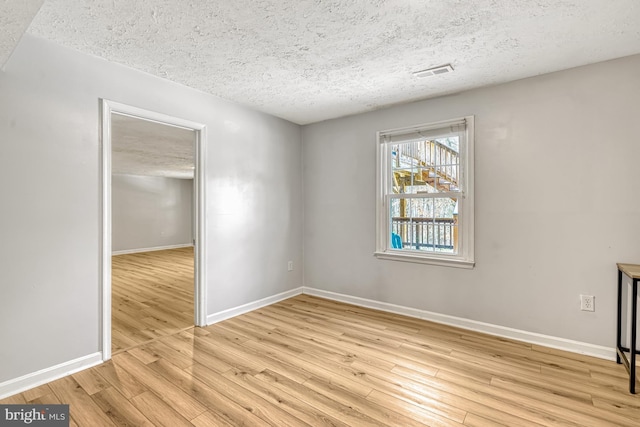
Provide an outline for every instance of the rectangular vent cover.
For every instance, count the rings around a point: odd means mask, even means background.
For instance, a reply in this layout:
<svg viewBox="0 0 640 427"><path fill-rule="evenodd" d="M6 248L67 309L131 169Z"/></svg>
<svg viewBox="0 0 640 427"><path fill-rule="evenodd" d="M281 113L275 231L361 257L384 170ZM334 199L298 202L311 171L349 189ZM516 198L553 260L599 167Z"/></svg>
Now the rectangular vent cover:
<svg viewBox="0 0 640 427"><path fill-rule="evenodd" d="M436 75L448 73L453 71L453 67L449 64L445 64L447 65L443 65L423 70L415 72L413 72L413 75L418 78L422 78Z"/></svg>

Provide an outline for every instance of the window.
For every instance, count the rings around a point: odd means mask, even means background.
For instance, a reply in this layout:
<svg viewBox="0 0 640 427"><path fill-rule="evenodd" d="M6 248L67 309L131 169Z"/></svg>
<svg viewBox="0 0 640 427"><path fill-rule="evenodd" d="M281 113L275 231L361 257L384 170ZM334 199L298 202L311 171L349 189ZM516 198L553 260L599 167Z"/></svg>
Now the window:
<svg viewBox="0 0 640 427"><path fill-rule="evenodd" d="M376 256L380 258L470 268L474 266L473 247L473 115L454 120L401 129L378 132L377 246Z"/></svg>

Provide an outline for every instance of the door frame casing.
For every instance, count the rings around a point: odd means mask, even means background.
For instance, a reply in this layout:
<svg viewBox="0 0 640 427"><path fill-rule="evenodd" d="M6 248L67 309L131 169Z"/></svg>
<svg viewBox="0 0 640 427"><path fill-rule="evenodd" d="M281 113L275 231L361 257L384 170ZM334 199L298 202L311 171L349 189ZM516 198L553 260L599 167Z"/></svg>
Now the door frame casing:
<svg viewBox="0 0 640 427"><path fill-rule="evenodd" d="M148 110L100 98L101 182L101 258L100 262L101 286L101 339L102 361L111 359L111 321L112 287L111 278L112 235L111 188L112 158L112 114L118 114L194 131L195 136L194 149L194 192L193 196L194 224L194 325L199 326L206 326L206 295L205 218L206 195L205 188L205 157L206 125Z"/></svg>

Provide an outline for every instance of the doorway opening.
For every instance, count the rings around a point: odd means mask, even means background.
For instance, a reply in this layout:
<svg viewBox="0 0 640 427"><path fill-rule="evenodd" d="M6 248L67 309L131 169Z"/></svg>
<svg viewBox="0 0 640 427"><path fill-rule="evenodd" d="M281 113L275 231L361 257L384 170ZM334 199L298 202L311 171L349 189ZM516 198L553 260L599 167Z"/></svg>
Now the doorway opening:
<svg viewBox="0 0 640 427"><path fill-rule="evenodd" d="M171 299L171 293L176 292L177 308L172 314L184 309L190 302L185 299L193 296L193 325L206 326L206 276L204 232L204 146L206 127L198 123L106 100L101 100L102 202L101 310L102 360L110 360L114 346L117 351L129 343L143 340L145 335L135 328L136 322L129 322L127 311L116 313L124 318L112 319L112 306L113 302L127 304L130 313L136 313L135 305L149 307L144 320L138 319L152 336L162 330L157 328L164 324L169 330L187 322L181 314L171 319L171 310L164 305L161 295ZM151 194L168 185L172 186L174 193L190 196L188 211L165 213L172 218L179 217L183 224L171 224L182 230L171 230L171 235L182 233L182 242L188 237L193 245L171 245L163 230L157 229L146 233L135 227L114 237L114 221L120 221L121 207L127 205L126 197L136 197L131 194L113 198L114 187L121 186L125 188L151 187ZM114 296L114 282L119 287L122 281L135 276L136 265L154 264L166 266L166 256L179 265L165 270L163 274L172 275L164 285L156 280L156 290L144 290L157 296L147 302L131 299L121 292ZM172 144L170 135L190 138L191 158L180 159L179 150L174 150L173 166L163 165L163 148L152 144L162 142ZM114 153L114 146L121 144L122 135L129 135L133 146L136 138L141 138L152 129L163 134L154 140L146 139L145 144L151 144L150 152L159 154L154 158L143 150L131 150L123 154L121 149ZM170 173L184 180L156 176L158 171L127 175L127 171L140 167L154 169L166 169L165 174ZM112 328L113 324L122 325L128 322L132 332L139 335L131 340L123 339L120 329L114 332ZM193 284L191 290L186 283L179 284L173 283L189 277L189 268L193 274ZM144 251L145 245L139 242L151 242L146 245L151 249L166 249L158 251ZM141 154L150 160L142 161L134 157ZM113 251L119 253L117 261L112 260ZM184 186L191 184L187 179L192 179L192 191ZM128 252L127 247L144 246Z"/></svg>

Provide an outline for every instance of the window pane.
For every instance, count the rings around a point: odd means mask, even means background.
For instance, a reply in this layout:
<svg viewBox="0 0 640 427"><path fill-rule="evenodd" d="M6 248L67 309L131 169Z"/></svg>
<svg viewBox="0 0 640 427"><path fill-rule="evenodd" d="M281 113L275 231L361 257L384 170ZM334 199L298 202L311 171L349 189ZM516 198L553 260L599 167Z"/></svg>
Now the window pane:
<svg viewBox="0 0 640 427"><path fill-rule="evenodd" d="M473 163L474 141L474 120L473 115L446 121L378 132L378 190L376 209L376 258L469 268L474 266L473 223Z"/></svg>
<svg viewBox="0 0 640 427"><path fill-rule="evenodd" d="M456 254L458 249L458 214L456 198L394 198L389 205L391 222L390 227L391 234L389 248L399 249Z"/></svg>
<svg viewBox="0 0 640 427"><path fill-rule="evenodd" d="M460 161L459 150L459 136L451 136L444 138L419 140L391 145L391 168L393 175L393 194L412 194L460 191L459 180Z"/></svg>

